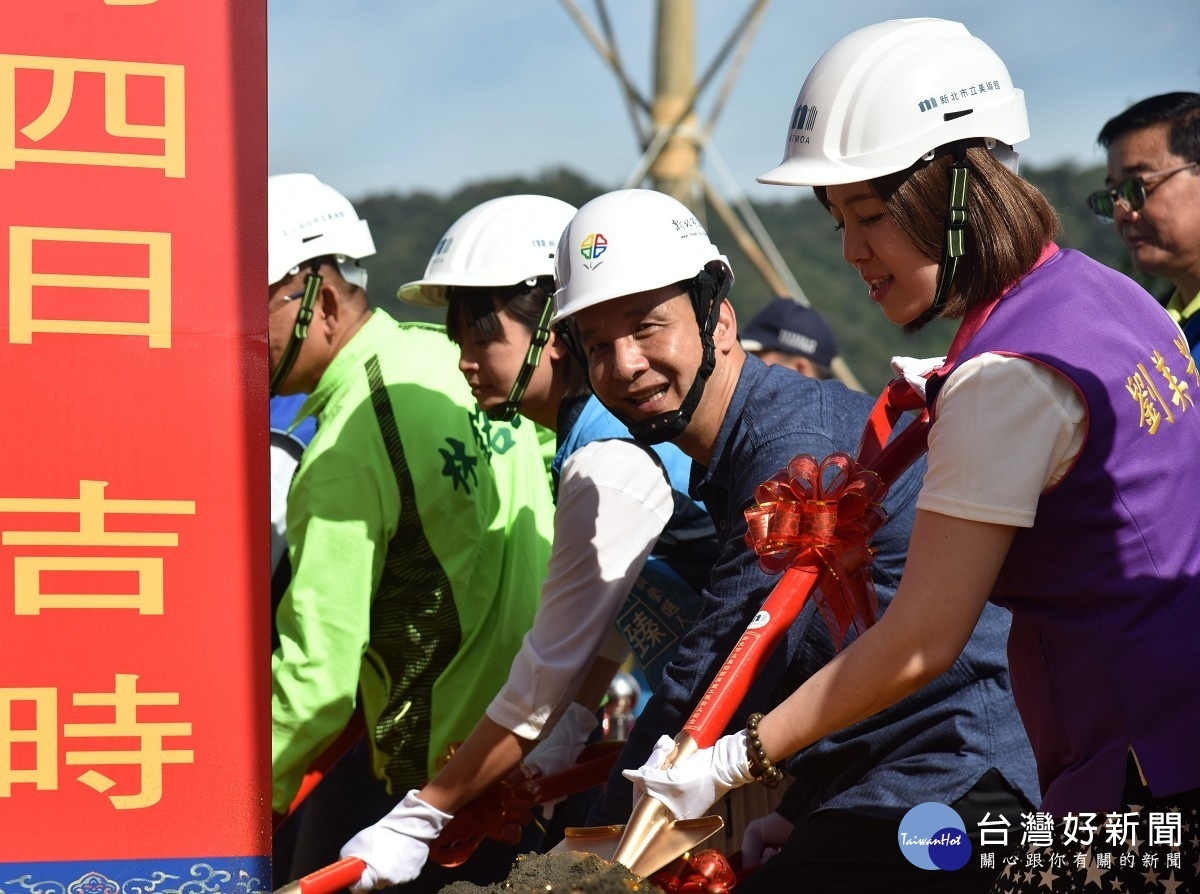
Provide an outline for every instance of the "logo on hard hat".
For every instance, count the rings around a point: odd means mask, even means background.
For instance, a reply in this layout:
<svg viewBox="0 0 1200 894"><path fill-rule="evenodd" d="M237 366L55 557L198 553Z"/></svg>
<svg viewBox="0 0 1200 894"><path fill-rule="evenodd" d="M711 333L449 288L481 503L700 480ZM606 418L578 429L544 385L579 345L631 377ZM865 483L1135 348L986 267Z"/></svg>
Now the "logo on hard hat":
<svg viewBox="0 0 1200 894"><path fill-rule="evenodd" d="M920 112L933 111L939 107L963 101L970 101L972 97L980 96L989 92L1001 91L1003 88L999 80L977 83L956 89L952 89L938 95L923 98L918 101L918 108ZM968 114L970 110L963 112L955 113L955 117Z"/></svg>
<svg viewBox="0 0 1200 894"><path fill-rule="evenodd" d="M603 262L597 259L607 250L607 241L603 234L594 233L586 236L581 244L580 252L585 260L584 267L591 270Z"/></svg>
<svg viewBox="0 0 1200 894"><path fill-rule="evenodd" d="M428 265L430 269L440 265L448 260L447 255L454 240L454 237L444 237L437 243L432 257Z"/></svg>
<svg viewBox="0 0 1200 894"><path fill-rule="evenodd" d="M817 114L817 107L806 104L801 104L795 108L791 121L790 128L789 141L805 143L810 142L810 138L804 134L796 131L812 131L815 126L815 121Z"/></svg>

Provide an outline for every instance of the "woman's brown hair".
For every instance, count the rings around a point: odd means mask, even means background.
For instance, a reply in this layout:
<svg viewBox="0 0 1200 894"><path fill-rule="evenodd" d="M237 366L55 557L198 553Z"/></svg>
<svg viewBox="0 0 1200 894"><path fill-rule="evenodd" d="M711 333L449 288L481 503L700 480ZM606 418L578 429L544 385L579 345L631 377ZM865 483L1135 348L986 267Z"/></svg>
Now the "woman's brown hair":
<svg viewBox="0 0 1200 894"><path fill-rule="evenodd" d="M1007 168L979 141L973 141L965 148L965 159L970 170L964 255L959 259L952 292L937 316L954 318L963 316L972 306L992 300L1033 268L1046 244L1054 239L1060 230L1059 214L1036 187ZM941 147L931 161L922 161L903 171L872 180L869 184L883 200L892 219L925 257L939 262L945 241L951 170L955 155L953 147ZM817 197L829 208L824 188L817 187ZM920 328L920 324L908 324L906 332Z"/></svg>

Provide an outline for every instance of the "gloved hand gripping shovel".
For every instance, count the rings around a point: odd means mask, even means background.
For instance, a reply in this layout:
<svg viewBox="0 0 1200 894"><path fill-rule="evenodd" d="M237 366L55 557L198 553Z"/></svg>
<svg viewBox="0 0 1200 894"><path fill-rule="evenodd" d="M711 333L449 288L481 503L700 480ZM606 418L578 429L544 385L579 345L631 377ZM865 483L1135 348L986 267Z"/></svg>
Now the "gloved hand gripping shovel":
<svg viewBox="0 0 1200 894"><path fill-rule="evenodd" d="M603 784L618 755L619 742L598 742L586 747L574 766L543 777L530 777L524 768L520 766L460 810L430 846L430 861L446 867L455 867L466 862L486 837L510 844L516 844L520 839L522 826L533 821L531 810L536 806ZM358 857L347 857L277 889L273 894L334 894L358 882L366 866Z"/></svg>
<svg viewBox="0 0 1200 894"><path fill-rule="evenodd" d="M277 889L272 894L332 894L344 890L359 881L366 867L365 863L357 857L347 857Z"/></svg>
<svg viewBox="0 0 1200 894"><path fill-rule="evenodd" d="M901 378L890 383L876 403L860 441L857 460L842 452L820 461L802 453L756 491L756 505L747 510L747 544L757 551L762 569L783 576L745 630L680 733L666 767L701 749L712 746L727 728L752 683L810 597L814 597L837 645L841 645L851 625L862 632L876 619L877 607L869 566L873 556L867 541L887 519L881 504L894 480L925 452L929 421L925 414L887 443L902 413L924 407L923 399ZM623 864L635 875L645 878L690 851L724 826L718 815L678 821L663 803L645 794L636 802L627 826L569 829L555 851L584 851Z"/></svg>

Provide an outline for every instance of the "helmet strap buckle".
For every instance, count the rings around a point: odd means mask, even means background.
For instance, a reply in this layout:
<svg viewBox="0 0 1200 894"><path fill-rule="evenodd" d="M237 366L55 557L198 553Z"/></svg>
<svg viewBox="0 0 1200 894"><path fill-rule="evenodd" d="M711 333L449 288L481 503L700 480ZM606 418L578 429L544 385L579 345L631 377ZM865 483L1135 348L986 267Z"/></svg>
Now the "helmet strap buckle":
<svg viewBox="0 0 1200 894"><path fill-rule="evenodd" d="M916 326L923 325L938 316L951 292L958 267L958 261L965 253L965 234L968 224L967 200L969 189L970 170L965 157L965 147L960 144L955 149L955 160L950 169L951 177L944 244L939 269L939 276L932 305L912 322Z"/></svg>
<svg viewBox="0 0 1200 894"><path fill-rule="evenodd" d="M283 355L269 383L270 396L274 397L292 369L302 347L303 342L308 336L308 330L313 318L316 299L319 294L323 279L319 272L319 261L313 260L305 281L305 287L301 299L296 321Z"/></svg>

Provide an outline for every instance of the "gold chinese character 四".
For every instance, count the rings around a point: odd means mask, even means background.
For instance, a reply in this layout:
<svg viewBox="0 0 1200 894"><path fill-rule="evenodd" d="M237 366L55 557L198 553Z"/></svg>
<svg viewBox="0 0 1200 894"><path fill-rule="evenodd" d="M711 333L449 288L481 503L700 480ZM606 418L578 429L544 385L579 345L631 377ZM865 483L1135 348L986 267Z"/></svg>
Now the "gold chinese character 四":
<svg viewBox="0 0 1200 894"><path fill-rule="evenodd" d="M159 802L163 792L163 767L167 764L194 764L194 752L190 750L173 750L164 748L163 738L190 736L193 730L191 722L138 722L137 713L140 706L179 705L179 692L146 693L137 691L138 674L116 674L113 693L76 693L72 699L75 706L112 706L115 719L110 723L66 723L63 727L63 738L101 738L136 739L138 744L134 750L66 751L64 760L68 766L138 765L141 782L138 793L109 795L109 800L116 809L135 809L149 807ZM89 769L77 779L100 793L110 791L117 783L95 769Z"/></svg>
<svg viewBox="0 0 1200 894"><path fill-rule="evenodd" d="M162 614L164 609L163 559L155 557L42 556L19 556L14 559L15 614L36 615L48 608L69 609L135 609L141 614ZM106 531L106 517L111 514L154 514L195 515L195 501L139 500L109 500L104 492L109 482L80 480L78 498L0 498L0 513L70 513L79 515L78 531L4 531L0 544L18 546L177 547L179 535L169 532ZM137 592L120 594L60 594L42 592L41 573L54 571L91 572L135 572L138 580Z"/></svg>
<svg viewBox="0 0 1200 894"><path fill-rule="evenodd" d="M166 177L182 178L185 171L184 113L185 109L184 67L172 64L0 54L0 170L15 168L16 162L32 162L162 169ZM36 147L18 145L18 132L33 143L39 143L55 131L67 117L79 75L99 75L103 77L105 131L109 136L144 140L149 144L162 143L158 154ZM128 82L132 77L161 81L163 98L163 124L139 124L128 121ZM18 72L49 72L52 78L51 92L46 106L35 120L20 128L16 119Z"/></svg>
<svg viewBox="0 0 1200 894"><path fill-rule="evenodd" d="M10 343L31 344L34 332L146 336L150 348L169 348L171 344L171 237L169 233L133 231L14 226L10 228ZM146 321L103 319L77 320L34 316L34 289L72 288L147 293L149 307ZM38 243L81 244L91 246L142 246L148 254L147 272L120 276L36 271L34 263L35 247Z"/></svg>

